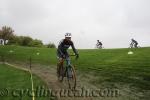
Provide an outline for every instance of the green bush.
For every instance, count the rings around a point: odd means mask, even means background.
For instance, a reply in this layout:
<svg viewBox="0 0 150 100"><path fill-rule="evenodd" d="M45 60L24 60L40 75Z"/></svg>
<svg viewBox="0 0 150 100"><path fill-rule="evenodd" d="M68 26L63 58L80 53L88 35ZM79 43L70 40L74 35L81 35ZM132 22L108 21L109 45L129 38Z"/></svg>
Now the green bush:
<svg viewBox="0 0 150 100"><path fill-rule="evenodd" d="M42 47L43 45L42 41L37 39L34 39L36 40L32 40L30 43L30 46L35 47Z"/></svg>
<svg viewBox="0 0 150 100"><path fill-rule="evenodd" d="M43 42L40 40L31 38L30 36L18 36L14 34L14 31L11 27L3 26L1 30L0 28L0 39L3 39L5 43L3 44L6 44L6 41L7 39L8 41L7 45L8 44L9 45L16 45L23 46L38 47L43 47L52 48L56 48L55 44L54 43L50 43L46 45L43 45Z"/></svg>
<svg viewBox="0 0 150 100"><path fill-rule="evenodd" d="M56 48L55 44L53 43L49 43L45 46L47 46L47 48Z"/></svg>

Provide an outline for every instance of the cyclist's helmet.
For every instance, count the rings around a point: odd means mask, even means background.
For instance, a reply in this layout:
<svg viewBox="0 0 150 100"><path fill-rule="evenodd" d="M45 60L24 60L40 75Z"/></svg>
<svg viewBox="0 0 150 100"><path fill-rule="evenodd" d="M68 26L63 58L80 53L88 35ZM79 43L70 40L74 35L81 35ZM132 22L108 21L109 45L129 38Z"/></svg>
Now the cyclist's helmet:
<svg viewBox="0 0 150 100"><path fill-rule="evenodd" d="M67 33L66 32L65 37L71 37L71 33Z"/></svg>

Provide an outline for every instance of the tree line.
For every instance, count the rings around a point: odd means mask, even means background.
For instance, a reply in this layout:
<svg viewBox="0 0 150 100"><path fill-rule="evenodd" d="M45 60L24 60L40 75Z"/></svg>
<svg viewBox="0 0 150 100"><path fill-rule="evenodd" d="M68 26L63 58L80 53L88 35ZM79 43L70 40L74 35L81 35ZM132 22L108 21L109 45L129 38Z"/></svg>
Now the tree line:
<svg viewBox="0 0 150 100"><path fill-rule="evenodd" d="M56 47L54 43L51 43L51 42L47 44L43 44L42 40L36 39L31 38L33 37L27 36L19 36L15 34L13 29L12 28L7 26L3 26L0 30L0 37L1 41L5 42L2 44L7 45L14 45L25 46L36 47L40 47L55 48Z"/></svg>

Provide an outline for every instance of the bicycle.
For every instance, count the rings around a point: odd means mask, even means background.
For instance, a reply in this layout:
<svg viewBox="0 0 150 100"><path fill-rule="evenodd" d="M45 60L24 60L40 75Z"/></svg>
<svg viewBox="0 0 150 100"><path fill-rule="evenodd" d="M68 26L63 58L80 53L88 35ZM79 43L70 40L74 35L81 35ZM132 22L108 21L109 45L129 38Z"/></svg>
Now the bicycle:
<svg viewBox="0 0 150 100"><path fill-rule="evenodd" d="M76 85L76 74L74 65L71 65L67 66L67 64L64 68L64 62L65 58L62 58L60 62L60 63L57 64L57 72L58 80L61 82L63 82L64 78L66 77L68 81L69 89L74 89L75 91ZM72 56L76 56L74 55L69 55Z"/></svg>
<svg viewBox="0 0 150 100"><path fill-rule="evenodd" d="M137 43L137 45L134 43L130 43L129 49L130 48L140 48L140 47Z"/></svg>
<svg viewBox="0 0 150 100"><path fill-rule="evenodd" d="M102 49L105 48L101 45L98 45L96 44L95 48L98 49Z"/></svg>

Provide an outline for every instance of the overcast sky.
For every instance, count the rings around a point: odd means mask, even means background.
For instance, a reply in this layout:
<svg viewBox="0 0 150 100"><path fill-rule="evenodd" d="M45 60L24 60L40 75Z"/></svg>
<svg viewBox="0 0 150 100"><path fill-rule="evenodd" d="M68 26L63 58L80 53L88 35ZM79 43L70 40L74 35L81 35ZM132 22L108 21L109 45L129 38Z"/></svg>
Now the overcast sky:
<svg viewBox="0 0 150 100"><path fill-rule="evenodd" d="M0 27L4 26L4 25L12 27L17 35L26 35L30 36L34 38L41 39L44 43L53 42L57 45L60 40L64 38L64 34L67 32L71 32L73 37L72 38L75 44L76 48L94 48L96 43L98 39L103 42L105 48L114 48L129 47L130 39L133 38L139 42L140 46L150 46L150 0L0 0Z"/></svg>

